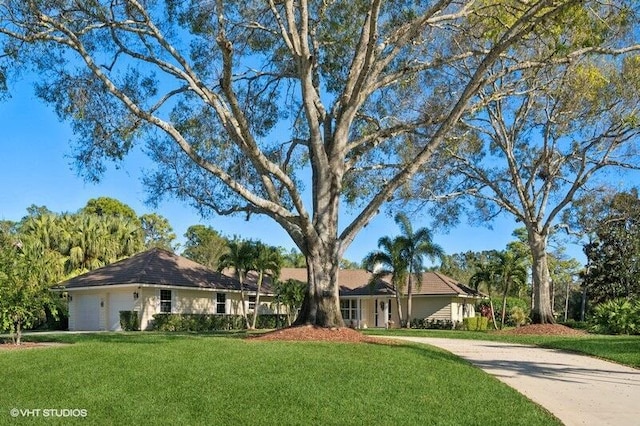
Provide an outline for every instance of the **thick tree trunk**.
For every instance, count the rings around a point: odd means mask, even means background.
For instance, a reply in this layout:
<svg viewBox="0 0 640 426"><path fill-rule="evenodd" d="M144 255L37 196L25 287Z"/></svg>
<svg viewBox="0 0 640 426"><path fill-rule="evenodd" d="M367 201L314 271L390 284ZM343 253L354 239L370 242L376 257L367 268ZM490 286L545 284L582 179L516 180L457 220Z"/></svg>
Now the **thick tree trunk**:
<svg viewBox="0 0 640 426"><path fill-rule="evenodd" d="M546 249L547 237L530 231L529 236L531 250L533 261L532 267L533 285L533 296L534 300L533 307L531 314L532 323L539 324L554 323L555 321L551 306L550 289L550 276Z"/></svg>
<svg viewBox="0 0 640 426"><path fill-rule="evenodd" d="M339 267L338 256L326 252L326 256L307 256L307 265L308 287L299 315L293 325L311 325L330 328L345 326L341 313L339 303L339 286L338 279Z"/></svg>

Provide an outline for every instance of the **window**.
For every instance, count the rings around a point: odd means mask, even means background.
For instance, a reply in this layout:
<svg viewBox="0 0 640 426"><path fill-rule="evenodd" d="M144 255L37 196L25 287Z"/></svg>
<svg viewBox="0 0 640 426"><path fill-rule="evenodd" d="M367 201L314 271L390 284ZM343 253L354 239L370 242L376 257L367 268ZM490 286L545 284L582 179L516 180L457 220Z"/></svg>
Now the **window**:
<svg viewBox="0 0 640 426"><path fill-rule="evenodd" d="M252 295L248 296L248 310L251 311L255 310L256 304L256 297L255 295Z"/></svg>
<svg viewBox="0 0 640 426"><path fill-rule="evenodd" d="M171 313L172 298L172 294L171 290L161 290L160 293L160 312L163 313Z"/></svg>
<svg viewBox="0 0 640 426"><path fill-rule="evenodd" d="M224 293L217 293L216 296L216 314L226 314L226 294Z"/></svg>
<svg viewBox="0 0 640 426"><path fill-rule="evenodd" d="M340 307L343 320L358 320L357 300L340 300Z"/></svg>

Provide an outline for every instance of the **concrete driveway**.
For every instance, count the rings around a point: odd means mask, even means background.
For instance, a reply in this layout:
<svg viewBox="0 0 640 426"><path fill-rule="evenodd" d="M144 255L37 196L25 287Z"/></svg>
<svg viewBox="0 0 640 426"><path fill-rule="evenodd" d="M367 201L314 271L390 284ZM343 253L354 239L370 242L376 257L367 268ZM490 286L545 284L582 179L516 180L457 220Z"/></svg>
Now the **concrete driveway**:
<svg viewBox="0 0 640 426"><path fill-rule="evenodd" d="M385 336L390 338L432 345L446 350L467 360L510 386L545 408L567 425L640 425L640 370L586 356L573 354L557 350L540 348L524 345L482 341L432 338Z"/></svg>

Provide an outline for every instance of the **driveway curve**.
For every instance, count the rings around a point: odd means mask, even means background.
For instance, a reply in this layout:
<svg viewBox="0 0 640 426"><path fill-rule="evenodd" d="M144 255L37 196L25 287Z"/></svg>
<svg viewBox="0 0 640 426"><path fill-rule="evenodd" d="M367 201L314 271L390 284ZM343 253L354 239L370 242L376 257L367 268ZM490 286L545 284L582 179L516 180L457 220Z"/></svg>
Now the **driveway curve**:
<svg viewBox="0 0 640 426"><path fill-rule="evenodd" d="M466 360L502 381L551 412L566 425L640 425L640 370L582 355L524 345L484 341L399 336L385 336L389 338L433 345L448 351Z"/></svg>

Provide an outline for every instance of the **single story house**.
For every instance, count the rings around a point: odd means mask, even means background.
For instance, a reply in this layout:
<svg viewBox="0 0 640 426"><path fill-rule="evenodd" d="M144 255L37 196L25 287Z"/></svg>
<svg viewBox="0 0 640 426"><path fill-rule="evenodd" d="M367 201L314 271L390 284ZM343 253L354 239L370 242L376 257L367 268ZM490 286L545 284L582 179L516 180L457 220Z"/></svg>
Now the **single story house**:
<svg viewBox="0 0 640 426"><path fill-rule="evenodd" d="M162 313L205 314L242 314L240 284L231 271L217 272L190 260L162 249L155 248L62 282L60 286L67 294L69 306L69 330L120 330L120 311L139 311L141 330L149 329L154 315ZM371 273L364 270L340 270L339 275L341 312L346 325L359 328L396 326L400 324L394 290L385 277L370 285ZM459 322L464 318L475 315L474 304L481 294L450 278L435 272L423 273L421 288L413 289L412 318ZM259 314L283 313L282 308L277 302L268 278L261 287ZM248 273L245 282L245 311L251 314L255 308L257 289L257 273ZM307 282L307 271L303 268L283 268L279 280L292 279ZM406 314L407 297L402 297L402 312Z"/></svg>
<svg viewBox="0 0 640 426"><path fill-rule="evenodd" d="M371 283L372 274L366 270L354 269L352 270L339 270L339 293L342 316L346 325L358 328L398 326L400 324L395 293L388 276ZM475 303L485 296L480 293L440 273L434 272L424 272L422 276L422 283L419 288L414 284L412 299L412 318L458 322L464 318L475 316ZM284 268L280 276L281 280L292 279L304 282L307 280L306 269L292 268ZM406 316L407 308L406 288L401 297L401 304L404 316Z"/></svg>
<svg viewBox="0 0 640 426"><path fill-rule="evenodd" d="M79 276L59 284L67 294L69 309L69 330L121 330L119 311L139 311L141 330L148 329L155 313L242 314L239 280L231 275L217 272L190 260L157 247ZM249 274L245 283L245 308L247 313L252 313L256 302L256 274ZM273 313L274 295L268 282L262 285L260 300L259 314Z"/></svg>

